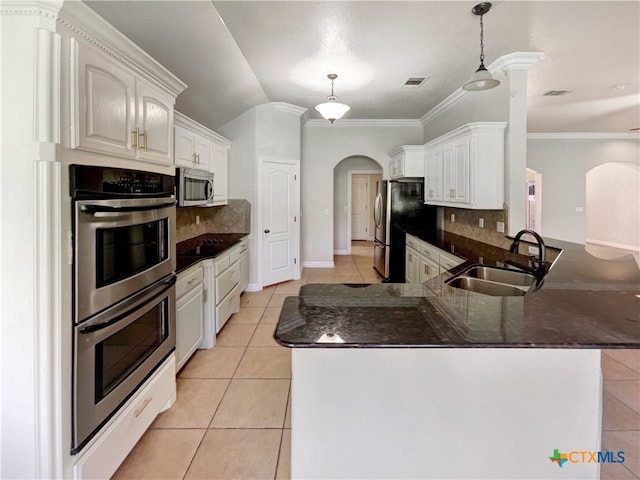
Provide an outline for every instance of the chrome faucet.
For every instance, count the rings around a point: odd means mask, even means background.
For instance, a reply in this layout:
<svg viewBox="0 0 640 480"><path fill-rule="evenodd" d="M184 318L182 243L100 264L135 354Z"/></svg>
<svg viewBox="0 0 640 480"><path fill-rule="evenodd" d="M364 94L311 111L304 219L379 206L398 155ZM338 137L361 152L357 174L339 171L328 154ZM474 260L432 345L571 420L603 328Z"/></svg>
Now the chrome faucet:
<svg viewBox="0 0 640 480"><path fill-rule="evenodd" d="M528 234L534 237L538 243L539 257L538 261L535 260L535 256L530 256L531 269L530 269L537 279L537 286L539 287L542 283L542 281L546 273L545 252L545 245L541 236L536 231L525 229L517 233L510 247L510 253L518 253L518 249L520 240L523 235Z"/></svg>

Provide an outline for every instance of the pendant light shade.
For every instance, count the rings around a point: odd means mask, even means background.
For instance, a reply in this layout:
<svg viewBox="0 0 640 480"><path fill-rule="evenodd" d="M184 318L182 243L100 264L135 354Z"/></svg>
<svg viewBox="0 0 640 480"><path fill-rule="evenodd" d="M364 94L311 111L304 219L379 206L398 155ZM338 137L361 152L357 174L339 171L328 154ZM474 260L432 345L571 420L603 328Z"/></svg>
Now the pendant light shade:
<svg viewBox="0 0 640 480"><path fill-rule="evenodd" d="M333 124L335 120L340 119L346 112L350 110L350 106L337 101L338 97L334 95L334 81L338 76L335 74L330 74L327 76L331 81L331 95L328 96L328 100L327 102L316 105L315 108L322 116Z"/></svg>
<svg viewBox="0 0 640 480"><path fill-rule="evenodd" d="M487 13L491 8L491 3L485 2L473 6L472 13L479 16L480 16L480 66L468 81L461 88L468 91L477 91L490 89L497 86L501 83L494 78L484 65L484 49L483 26L483 15Z"/></svg>

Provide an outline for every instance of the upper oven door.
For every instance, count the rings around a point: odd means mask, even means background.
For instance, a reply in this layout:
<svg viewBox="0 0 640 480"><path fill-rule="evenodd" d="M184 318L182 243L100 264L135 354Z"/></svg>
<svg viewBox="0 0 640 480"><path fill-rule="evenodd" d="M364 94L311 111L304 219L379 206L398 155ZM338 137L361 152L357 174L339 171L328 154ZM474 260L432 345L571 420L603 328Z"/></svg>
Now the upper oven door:
<svg viewBox="0 0 640 480"><path fill-rule="evenodd" d="M175 270L175 200L171 198L149 198L145 199L99 200L82 200L75 203L74 267L75 297L75 323L80 322L166 276Z"/></svg>
<svg viewBox="0 0 640 480"><path fill-rule="evenodd" d="M213 200L214 195L213 184L213 173L192 169L180 169L179 173L178 190L179 206L198 206L210 204Z"/></svg>

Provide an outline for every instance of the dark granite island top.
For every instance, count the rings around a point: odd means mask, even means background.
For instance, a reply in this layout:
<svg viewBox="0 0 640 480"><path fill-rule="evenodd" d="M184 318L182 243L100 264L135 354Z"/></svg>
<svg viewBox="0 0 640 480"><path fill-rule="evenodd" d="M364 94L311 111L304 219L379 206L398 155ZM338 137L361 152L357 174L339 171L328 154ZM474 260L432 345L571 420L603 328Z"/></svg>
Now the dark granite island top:
<svg viewBox="0 0 640 480"><path fill-rule="evenodd" d="M310 284L302 287L299 296L286 298L274 337L282 346L293 347L540 347L571 348L640 348L640 269L631 255L607 260L590 255L584 246L550 239L549 244L561 248L562 252L556 259L541 288L522 297L493 297L450 287L443 283L461 269L477 262L481 256L484 264L495 265L505 261L504 250L457 236L444 234L424 239L440 247L469 259L466 263L421 285L407 284Z"/></svg>

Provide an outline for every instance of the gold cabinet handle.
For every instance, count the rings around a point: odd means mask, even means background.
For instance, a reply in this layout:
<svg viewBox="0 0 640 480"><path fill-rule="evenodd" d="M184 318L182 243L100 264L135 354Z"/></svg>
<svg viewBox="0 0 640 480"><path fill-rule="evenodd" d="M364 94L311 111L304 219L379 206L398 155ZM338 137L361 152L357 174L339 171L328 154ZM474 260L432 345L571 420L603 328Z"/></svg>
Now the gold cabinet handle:
<svg viewBox="0 0 640 480"><path fill-rule="evenodd" d="M136 128L137 134L139 136L143 136L144 138L144 146L142 147L145 153L146 151L147 153L148 145L148 131L146 130L142 133L139 132L139 128Z"/></svg>
<svg viewBox="0 0 640 480"><path fill-rule="evenodd" d="M146 399L145 399L142 405L142 406L135 410L134 415L136 417L138 417L148 405L152 400L152 398L148 398Z"/></svg>
<svg viewBox="0 0 640 480"><path fill-rule="evenodd" d="M137 128L132 133L134 140L134 144L132 145L133 149L138 150L139 148L139 144L140 130L141 129Z"/></svg>

